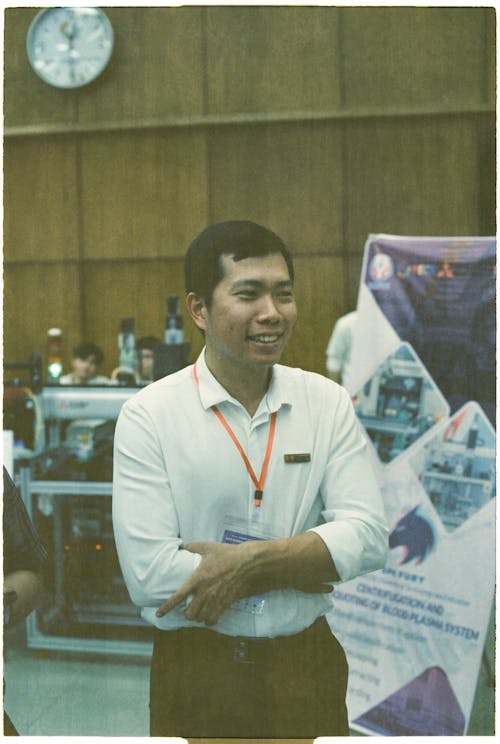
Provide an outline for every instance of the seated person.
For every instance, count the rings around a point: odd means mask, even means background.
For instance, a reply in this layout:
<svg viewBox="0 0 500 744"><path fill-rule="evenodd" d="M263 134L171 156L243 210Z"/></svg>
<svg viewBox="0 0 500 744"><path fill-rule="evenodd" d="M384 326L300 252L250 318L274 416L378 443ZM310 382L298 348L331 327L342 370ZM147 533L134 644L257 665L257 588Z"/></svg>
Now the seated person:
<svg viewBox="0 0 500 744"><path fill-rule="evenodd" d="M153 372L154 364L154 351L159 341L155 336L144 336L139 338L136 344L137 356L137 380L139 384L147 384L154 380Z"/></svg>
<svg viewBox="0 0 500 744"><path fill-rule="evenodd" d="M73 349L73 357L71 362L73 369L71 373L61 376L59 383L65 385L101 385L110 383L109 378L96 374L97 369L104 359L104 355L102 349L92 342L82 342Z"/></svg>
<svg viewBox="0 0 500 744"><path fill-rule="evenodd" d="M153 372L154 362L154 350L159 341L155 336L145 336L138 339L135 345L136 357L136 362L133 369L129 366L119 365L111 374L111 383L121 385L134 386L139 385L143 386L148 384L154 380Z"/></svg>
<svg viewBox="0 0 500 744"><path fill-rule="evenodd" d="M38 533L30 519L19 492L4 465L3 470L3 558L4 580L3 590L4 602L3 614L4 620L4 640L6 631L28 616L37 605L42 595L41 569L47 558L46 550L40 541ZM16 736L18 732L4 709L4 736ZM24 680L20 679L16 681L21 689Z"/></svg>

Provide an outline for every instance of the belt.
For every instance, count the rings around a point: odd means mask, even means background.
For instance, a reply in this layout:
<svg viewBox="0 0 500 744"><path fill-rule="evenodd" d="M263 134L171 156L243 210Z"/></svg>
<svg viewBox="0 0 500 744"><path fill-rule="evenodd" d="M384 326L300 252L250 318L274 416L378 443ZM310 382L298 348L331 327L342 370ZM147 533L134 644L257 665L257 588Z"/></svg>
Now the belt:
<svg viewBox="0 0 500 744"><path fill-rule="evenodd" d="M263 660L263 650L265 655L265 653L273 639L261 638L252 638L237 636L230 639L229 648L229 652L232 657L233 662L239 664L255 664Z"/></svg>
<svg viewBox="0 0 500 744"><path fill-rule="evenodd" d="M305 640L315 636L333 638L325 617L320 617L308 628L296 634L271 638L262 637L231 636L218 633L210 629L198 628L182 628L177 630L165 631L155 628L155 641L161 645L167 644L179 654L182 648L188 648L191 654L195 648L201 654L213 652L217 658L226 662L244 665L251 665L271 663L273 658L286 656L297 647L302 647Z"/></svg>
<svg viewBox="0 0 500 744"><path fill-rule="evenodd" d="M228 636L220 636L227 649L226 653L235 664L258 664L269 662L271 654L286 654L298 644L302 645L306 638L326 631L327 636L331 638L331 631L324 616L320 616L310 627L293 635L270 638L261 637L253 638L238 636L234 637Z"/></svg>

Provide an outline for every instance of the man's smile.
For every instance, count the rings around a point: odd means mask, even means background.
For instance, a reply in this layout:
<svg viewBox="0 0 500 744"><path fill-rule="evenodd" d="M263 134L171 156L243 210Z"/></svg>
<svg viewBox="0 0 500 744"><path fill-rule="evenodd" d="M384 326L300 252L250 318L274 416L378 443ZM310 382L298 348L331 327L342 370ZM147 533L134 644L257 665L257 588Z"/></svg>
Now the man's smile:
<svg viewBox="0 0 500 744"><path fill-rule="evenodd" d="M248 336L248 340L259 343L270 344L275 343L281 338L282 334L260 334L258 335Z"/></svg>

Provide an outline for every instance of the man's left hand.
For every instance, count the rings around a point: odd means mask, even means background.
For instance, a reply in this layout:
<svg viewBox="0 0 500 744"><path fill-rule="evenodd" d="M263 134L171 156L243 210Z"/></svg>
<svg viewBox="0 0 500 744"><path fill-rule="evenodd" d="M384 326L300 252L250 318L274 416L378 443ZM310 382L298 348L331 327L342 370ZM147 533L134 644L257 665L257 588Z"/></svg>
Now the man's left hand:
<svg viewBox="0 0 500 744"><path fill-rule="evenodd" d="M194 542L184 547L191 552L201 554L201 562L190 578L157 610L156 615L161 617L184 602L192 595L192 599L184 614L187 619L209 625L216 624L223 612L239 599L279 588L293 588L310 593L330 593L333 587L328 582L336 578L331 576L332 566L329 556L323 543L314 532L280 541L250 541L234 545L212 542ZM305 563L315 563L310 559L312 546L319 551L327 567L326 572L318 570L300 572ZM269 559L276 548L282 556L280 564L286 568L279 573L272 569L273 561ZM304 546L308 553L296 553L301 559L298 565L294 565L292 544Z"/></svg>
<svg viewBox="0 0 500 744"><path fill-rule="evenodd" d="M184 547L191 552L201 554L202 558L201 562L190 578L181 586L179 590L160 606L156 613L159 618L182 603L192 594L192 600L184 613L187 619L211 625L217 623L223 612L238 599L253 593L246 575L245 567L251 559L251 543L231 545L214 542L195 542Z"/></svg>

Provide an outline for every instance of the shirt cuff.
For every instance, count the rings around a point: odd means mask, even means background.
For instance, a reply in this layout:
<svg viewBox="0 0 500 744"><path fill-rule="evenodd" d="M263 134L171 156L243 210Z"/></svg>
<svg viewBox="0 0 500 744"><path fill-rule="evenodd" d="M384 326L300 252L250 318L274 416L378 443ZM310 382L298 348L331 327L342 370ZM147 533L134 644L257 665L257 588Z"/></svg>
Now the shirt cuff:
<svg viewBox="0 0 500 744"><path fill-rule="evenodd" d="M336 523L330 522L315 527L308 530L316 533L322 539L329 551L333 562L342 582L347 581L371 569L363 569L363 547L360 543L355 530L351 524L338 522Z"/></svg>

